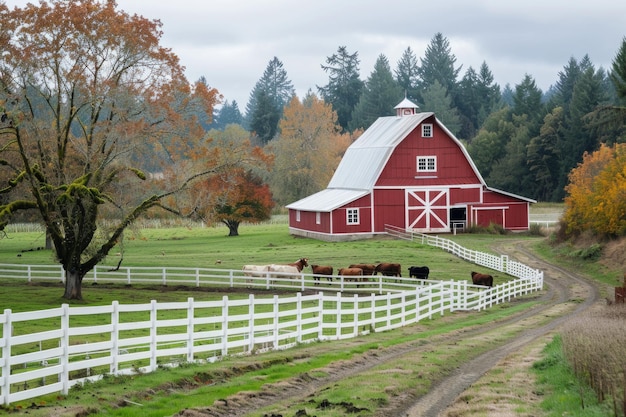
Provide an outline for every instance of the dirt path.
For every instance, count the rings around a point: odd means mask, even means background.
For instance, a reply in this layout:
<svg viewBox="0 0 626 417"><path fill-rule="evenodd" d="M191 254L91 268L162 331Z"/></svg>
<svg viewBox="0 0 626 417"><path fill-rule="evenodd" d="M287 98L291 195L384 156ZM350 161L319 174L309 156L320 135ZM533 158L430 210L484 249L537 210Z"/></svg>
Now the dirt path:
<svg viewBox="0 0 626 417"><path fill-rule="evenodd" d="M485 353L464 364L434 386L427 395L418 398L405 394L394 397L391 402L377 410L375 416L396 416L417 417L490 415L499 416L515 415L511 401L506 398L512 391L525 393L523 401L532 401L531 395L527 393L529 385L524 367L529 368L550 334L562 323L594 305L599 298L597 289L587 281L574 273L549 264L539 259L524 247L524 241L505 242L493 250L499 253L506 254L512 259L544 271L545 290L535 307L501 322L488 326L450 333L431 338L426 342L412 342L364 354L351 360L333 364L320 372L324 377L317 378L306 375L281 383L265 386L261 392L243 393L203 409L183 410L176 416L195 417L203 416L220 417L243 417L261 408L276 404L296 403L310 397L323 397L323 391L332 384L362 375L366 378L368 372L377 366L422 353L441 343L453 343L457 340L483 339L495 331L504 333L513 328L526 329L504 344ZM517 375L506 380L507 390L497 399L492 389L480 389L480 378L493 368L499 368L504 375ZM472 393L468 397L463 393L472 386Z"/></svg>
<svg viewBox="0 0 626 417"><path fill-rule="evenodd" d="M473 414L501 416L516 415L506 407L496 407L489 412L489 406L502 403L493 395L493 388L486 391L474 390L469 397L476 407L472 408L466 406L467 401L460 400L465 390L480 379L486 372L495 367L499 367L501 372L507 373L506 368L519 368L520 363L530 367L533 361L527 358L536 358L540 349L545 343L546 337L560 325L572 317L592 307L599 299L598 291L596 287L575 273L547 263L541 260L524 247L523 242L507 242L493 249L497 252L537 269L544 270L544 281L548 291L543 308L532 313L536 315L550 314L554 317L548 323L539 327L531 328L505 345L484 354L467 363L451 376L442 381L425 396L421 398L401 415L412 417L427 417L461 415L472 416ZM516 380L508 380L506 392L519 391L513 384L523 387L529 387L528 379L520 378ZM517 362L504 359L516 356L519 351L537 341L525 355L517 355ZM523 369L517 372L528 373Z"/></svg>

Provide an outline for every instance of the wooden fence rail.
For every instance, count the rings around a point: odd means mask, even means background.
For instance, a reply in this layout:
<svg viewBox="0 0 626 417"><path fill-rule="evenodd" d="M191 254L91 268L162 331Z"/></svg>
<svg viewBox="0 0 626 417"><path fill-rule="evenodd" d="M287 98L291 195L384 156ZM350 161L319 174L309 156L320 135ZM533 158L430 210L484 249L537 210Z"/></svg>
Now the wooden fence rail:
<svg viewBox="0 0 626 417"><path fill-rule="evenodd" d="M112 272L97 267L88 278L94 281L118 281L126 283L145 283L259 287L264 288L292 288L294 296L249 296L243 299L232 299L227 296L218 301L197 301L190 297L187 301L128 305L115 302L107 306L71 307L67 304L48 310L14 313L8 308L1 314L0 403L5 405L51 393L67 394L73 385L112 374L155 371L159 366L187 362L211 362L225 356L288 348L298 343L351 338L364 334L394 329L457 310L481 310L543 288L543 273L502 257L470 251L452 242L424 235L419 237L425 243L436 246L476 263L520 278L490 288L472 285L465 281L444 281L388 278L375 276L359 283L345 282L338 277L332 282L314 281L311 274L300 274L298 280L280 276L246 277L241 271L193 268L125 268ZM33 280L64 280L62 269L54 266L0 264L0 277ZM34 323L42 330L28 333ZM314 294L302 294L304 289L316 289Z"/></svg>

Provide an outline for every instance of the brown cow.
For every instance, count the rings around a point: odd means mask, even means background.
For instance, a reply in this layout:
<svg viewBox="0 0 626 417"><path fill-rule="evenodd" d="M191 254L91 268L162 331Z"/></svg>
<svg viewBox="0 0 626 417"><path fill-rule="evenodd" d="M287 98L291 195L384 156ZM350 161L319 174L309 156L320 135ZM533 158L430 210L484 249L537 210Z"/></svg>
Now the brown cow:
<svg viewBox="0 0 626 417"><path fill-rule="evenodd" d="M298 269L298 273L302 271L304 267L308 266L308 258L302 258L297 261L296 262L287 264L287 265L296 267Z"/></svg>
<svg viewBox="0 0 626 417"><path fill-rule="evenodd" d="M318 285L321 277L319 276L323 275L327 277L327 281L332 282L333 268L332 266L310 265L312 270L314 280L317 281L314 285Z"/></svg>
<svg viewBox="0 0 626 417"><path fill-rule="evenodd" d="M363 276L363 270L360 268L341 268L338 272L339 276L343 276L346 281L352 281L352 282L356 281L360 281Z"/></svg>
<svg viewBox="0 0 626 417"><path fill-rule="evenodd" d="M350 268L361 268L363 271L363 275L368 276L374 275L375 273L376 265L374 264L353 264L348 267Z"/></svg>
<svg viewBox="0 0 626 417"><path fill-rule="evenodd" d="M492 275L480 273L472 271L471 273L472 281L474 285L481 285L489 287L493 287L493 279Z"/></svg>
<svg viewBox="0 0 626 417"><path fill-rule="evenodd" d="M401 265L396 263L380 263L376 265L375 272L376 274L380 273L384 276L388 276L401 277Z"/></svg>

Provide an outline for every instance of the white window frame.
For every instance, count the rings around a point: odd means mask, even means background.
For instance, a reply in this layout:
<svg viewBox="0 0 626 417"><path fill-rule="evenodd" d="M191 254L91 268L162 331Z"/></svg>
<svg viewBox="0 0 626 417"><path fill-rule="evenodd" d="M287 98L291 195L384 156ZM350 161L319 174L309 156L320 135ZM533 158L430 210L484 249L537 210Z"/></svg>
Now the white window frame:
<svg viewBox="0 0 626 417"><path fill-rule="evenodd" d="M346 209L346 224L349 225L356 225L360 224L360 217L359 208L350 208Z"/></svg>
<svg viewBox="0 0 626 417"><path fill-rule="evenodd" d="M301 220L301 214L300 210L296 210L296 222L300 222Z"/></svg>
<svg viewBox="0 0 626 417"><path fill-rule="evenodd" d="M316 212L316 223L317 225L321 224L321 212Z"/></svg>
<svg viewBox="0 0 626 417"><path fill-rule="evenodd" d="M416 168L417 172L437 172L437 161L436 156L417 156L416 164Z"/></svg>
<svg viewBox="0 0 626 417"><path fill-rule="evenodd" d="M433 124L422 124L421 127L422 133L422 137L425 138L432 138L433 136Z"/></svg>

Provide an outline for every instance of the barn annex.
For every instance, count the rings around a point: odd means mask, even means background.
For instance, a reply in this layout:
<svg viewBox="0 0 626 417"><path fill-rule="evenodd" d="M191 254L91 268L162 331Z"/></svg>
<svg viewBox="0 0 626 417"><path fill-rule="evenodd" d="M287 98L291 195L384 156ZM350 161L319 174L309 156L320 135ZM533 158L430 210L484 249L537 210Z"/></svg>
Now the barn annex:
<svg viewBox="0 0 626 417"><path fill-rule="evenodd" d="M444 233L462 229L471 225L487 226L494 222L513 232L529 229L529 205L536 201L488 187L463 145L431 112L419 112L415 104L406 99L396 106L397 116L379 117L347 150L326 189L288 205L289 215L289 229L291 234L331 241L362 239L385 233L387 226L425 233Z"/></svg>

